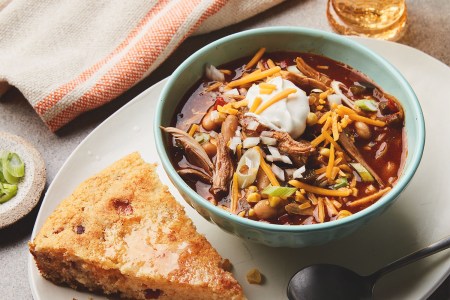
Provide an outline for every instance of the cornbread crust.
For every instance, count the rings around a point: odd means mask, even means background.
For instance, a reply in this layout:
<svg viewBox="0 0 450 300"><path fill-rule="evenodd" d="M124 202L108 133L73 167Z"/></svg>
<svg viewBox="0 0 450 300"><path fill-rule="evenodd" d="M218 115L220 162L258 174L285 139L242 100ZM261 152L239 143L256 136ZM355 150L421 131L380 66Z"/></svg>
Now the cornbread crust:
<svg viewBox="0 0 450 300"><path fill-rule="evenodd" d="M47 279L57 284L118 297L125 299L244 299L241 287L231 274L221 268L222 258L204 237L197 232L193 223L185 214L184 210L160 181L153 165L144 162L138 153L132 153L80 184L73 193L60 204L47 220L33 241L29 243L30 250L42 275Z"/></svg>

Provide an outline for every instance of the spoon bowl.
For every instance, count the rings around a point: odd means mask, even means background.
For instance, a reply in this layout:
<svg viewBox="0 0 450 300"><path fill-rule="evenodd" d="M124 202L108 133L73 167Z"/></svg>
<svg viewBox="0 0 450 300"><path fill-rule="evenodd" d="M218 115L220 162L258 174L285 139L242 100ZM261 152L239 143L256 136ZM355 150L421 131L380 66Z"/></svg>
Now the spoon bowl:
<svg viewBox="0 0 450 300"><path fill-rule="evenodd" d="M373 285L368 279L346 268L340 266L328 264L317 264L305 268L299 271L290 281L287 290L289 300L309 299L313 300L334 299L338 300L341 299L370 299Z"/></svg>
<svg viewBox="0 0 450 300"><path fill-rule="evenodd" d="M447 237L427 247L412 253L393 262L368 276L362 276L344 267L330 264L318 264L303 268L294 275L290 280L287 289L287 295L290 300L295 300L299 299L306 300L325 300L329 299L338 300L343 299L347 300L358 299L371 299L374 286L377 280L384 275L399 268L423 258L449 248L450 246L450 237Z"/></svg>

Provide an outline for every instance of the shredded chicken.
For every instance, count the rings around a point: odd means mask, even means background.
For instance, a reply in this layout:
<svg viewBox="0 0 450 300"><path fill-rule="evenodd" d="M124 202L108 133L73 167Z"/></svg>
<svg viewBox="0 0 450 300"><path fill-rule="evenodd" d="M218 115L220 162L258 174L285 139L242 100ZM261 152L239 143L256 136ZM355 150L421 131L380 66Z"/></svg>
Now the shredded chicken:
<svg viewBox="0 0 450 300"><path fill-rule="evenodd" d="M191 168L184 168L177 171L177 172L180 176L189 178L190 176L194 176L204 183L210 184L212 183L212 179L211 176L199 170Z"/></svg>
<svg viewBox="0 0 450 300"><path fill-rule="evenodd" d="M281 152L285 153L290 156L293 161L295 165L300 166L305 164L310 154L315 151L315 148L311 146L310 142L302 140L298 141L294 140L288 133L284 132L275 131L271 131L269 136L276 139L278 142L277 146L280 151Z"/></svg>
<svg viewBox="0 0 450 300"><path fill-rule="evenodd" d="M220 133L217 137L217 153L216 157L215 168L213 176L213 183L211 188L211 192L215 195L224 192L228 192L229 185L233 175L233 164L231 156L229 150L222 134Z"/></svg>
<svg viewBox="0 0 450 300"><path fill-rule="evenodd" d="M327 85L322 82L312 78L304 76L300 74L289 72L282 72L282 76L286 79L292 82L299 87L304 90L314 89L315 88L320 89L324 91L328 89Z"/></svg>
<svg viewBox="0 0 450 300"><path fill-rule="evenodd" d="M259 122L258 121L256 117L250 116L245 116L242 114L240 115L239 116L239 124L241 125L243 133L247 136L250 137L254 137L258 136L259 137L262 131L266 131L270 129ZM257 122L257 125L255 129L249 129L249 124L254 123L252 122Z"/></svg>
<svg viewBox="0 0 450 300"><path fill-rule="evenodd" d="M339 142L344 150L348 153L348 155L359 163L365 168L366 168L379 184L382 188L384 186L384 182L383 181L380 177L369 165L364 159L348 135L348 132L345 128L342 133L342 134L339 135Z"/></svg>
<svg viewBox="0 0 450 300"><path fill-rule="evenodd" d="M189 162L204 169L209 175L212 175L213 165L210 159L205 151L201 145L193 138L185 132L177 128L173 127L162 127L160 128L169 133L180 142L185 150L186 156Z"/></svg>
<svg viewBox="0 0 450 300"><path fill-rule="evenodd" d="M332 79L330 78L326 75L320 72L319 72L307 64L302 58L298 57L296 59L297 67L301 72L307 76L325 84L327 88L331 85Z"/></svg>

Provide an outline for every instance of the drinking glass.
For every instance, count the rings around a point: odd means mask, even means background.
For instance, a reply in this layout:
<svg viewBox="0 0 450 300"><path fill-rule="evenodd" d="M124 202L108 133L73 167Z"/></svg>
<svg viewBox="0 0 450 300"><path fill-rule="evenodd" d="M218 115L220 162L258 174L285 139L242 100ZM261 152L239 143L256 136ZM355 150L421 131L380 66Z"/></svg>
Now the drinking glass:
<svg viewBox="0 0 450 300"><path fill-rule="evenodd" d="M327 11L327 17L330 24L335 31L341 34L348 35L354 35L377 38L394 41L399 39L403 34L406 28L407 13L405 0L328 0Z"/></svg>

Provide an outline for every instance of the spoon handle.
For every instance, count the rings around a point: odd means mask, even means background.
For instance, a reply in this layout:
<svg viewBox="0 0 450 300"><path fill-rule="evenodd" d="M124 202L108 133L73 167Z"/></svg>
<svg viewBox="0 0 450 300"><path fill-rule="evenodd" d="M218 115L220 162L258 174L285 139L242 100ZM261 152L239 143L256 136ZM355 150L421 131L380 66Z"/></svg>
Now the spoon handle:
<svg viewBox="0 0 450 300"><path fill-rule="evenodd" d="M381 277L388 273L406 265L416 261L420 259L436 253L446 249L450 247L450 236L441 240L422 249L412 253L393 262L372 274L368 276L369 280L374 283Z"/></svg>

